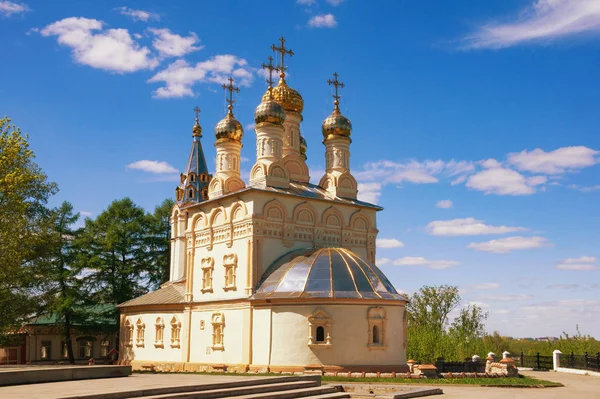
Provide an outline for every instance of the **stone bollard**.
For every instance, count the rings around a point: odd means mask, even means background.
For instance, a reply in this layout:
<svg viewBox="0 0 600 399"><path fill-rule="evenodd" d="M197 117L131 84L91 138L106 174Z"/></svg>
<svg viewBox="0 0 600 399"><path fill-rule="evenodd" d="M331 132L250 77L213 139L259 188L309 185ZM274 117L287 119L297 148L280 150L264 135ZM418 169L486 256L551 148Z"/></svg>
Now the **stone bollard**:
<svg viewBox="0 0 600 399"><path fill-rule="evenodd" d="M411 373L415 373L414 367L418 362L414 360L411 359L407 361L407 364L409 368L409 372Z"/></svg>
<svg viewBox="0 0 600 399"><path fill-rule="evenodd" d="M556 371L560 366L560 356L562 353L559 349L553 351L553 370Z"/></svg>
<svg viewBox="0 0 600 399"><path fill-rule="evenodd" d="M509 353L511 352L505 351L502 354L503 358L502 356L503 359L509 358L511 354Z"/></svg>
<svg viewBox="0 0 600 399"><path fill-rule="evenodd" d="M472 362L476 363L480 361L482 359L477 355L473 355L472 358Z"/></svg>
<svg viewBox="0 0 600 399"><path fill-rule="evenodd" d="M490 357L493 359L491 360L495 360L496 356L495 353L491 352L490 351L487 355L488 359Z"/></svg>
<svg viewBox="0 0 600 399"><path fill-rule="evenodd" d="M95 365L95 360L92 358L91 357L88 361L88 365L90 366Z"/></svg>

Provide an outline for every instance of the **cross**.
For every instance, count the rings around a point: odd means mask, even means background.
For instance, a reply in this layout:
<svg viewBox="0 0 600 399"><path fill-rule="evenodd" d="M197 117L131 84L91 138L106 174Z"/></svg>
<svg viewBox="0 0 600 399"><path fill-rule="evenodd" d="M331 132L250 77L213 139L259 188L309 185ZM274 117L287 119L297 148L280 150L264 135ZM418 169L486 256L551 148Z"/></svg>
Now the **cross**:
<svg viewBox="0 0 600 399"><path fill-rule="evenodd" d="M234 78L230 77L228 78L229 84L227 85L223 84L222 87L224 90L228 90L229 92L229 98L227 99L226 100L229 105L228 106L229 112L231 113L233 107L233 103L235 102L233 99L233 93L234 91L238 93L240 92L239 87L235 87L233 84L233 79Z"/></svg>
<svg viewBox="0 0 600 399"><path fill-rule="evenodd" d="M274 82L272 78L273 72L279 70L279 68L275 66L273 66L273 57L269 56L268 58L269 60L269 64L267 65L263 63L262 66L263 69L268 69L269 71L269 77L270 78L265 81L269 84L270 89L271 88Z"/></svg>
<svg viewBox="0 0 600 399"><path fill-rule="evenodd" d="M281 43L280 47L276 47L274 44L271 46L272 51L281 53L280 54L280 56L281 60L279 65L277 66L281 73L280 76L281 78L285 77L285 71L289 68L285 67L284 58L286 54L290 56L290 57L294 55L293 51L290 48L289 50L284 47L285 40L283 36L279 39Z"/></svg>
<svg viewBox="0 0 600 399"><path fill-rule="evenodd" d="M201 109L197 106L195 106L193 110L195 112L196 118L196 122L198 122L199 114L201 111Z"/></svg>
<svg viewBox="0 0 600 399"><path fill-rule="evenodd" d="M329 79L328 79L327 83L334 86L335 90L335 95L332 96L335 100L335 104L337 105L341 96L338 95L338 87L344 88L345 86L344 82L339 82L337 72L334 72L334 79L333 81Z"/></svg>

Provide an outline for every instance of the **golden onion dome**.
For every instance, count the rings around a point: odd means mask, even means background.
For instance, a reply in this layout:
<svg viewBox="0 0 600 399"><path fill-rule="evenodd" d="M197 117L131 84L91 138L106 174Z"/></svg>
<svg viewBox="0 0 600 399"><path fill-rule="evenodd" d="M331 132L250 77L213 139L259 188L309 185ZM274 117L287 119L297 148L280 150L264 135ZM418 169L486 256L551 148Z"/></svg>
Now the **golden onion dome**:
<svg viewBox="0 0 600 399"><path fill-rule="evenodd" d="M301 113L304 107L304 102L300 94L295 90L289 87L286 82L284 78L281 78L277 86L273 88L272 93L275 100L278 103L286 110L284 111L289 111ZM262 101L268 100L269 95L268 90L263 97Z"/></svg>
<svg viewBox="0 0 600 399"><path fill-rule="evenodd" d="M325 119L322 125L322 133L325 140L335 137L350 137L352 130L352 125L350 120L341 114L336 100L336 104L332 114Z"/></svg>
<svg viewBox="0 0 600 399"><path fill-rule="evenodd" d="M234 118L231 105L229 107L229 111L225 118L218 122L215 128L215 135L218 142L222 140L231 140L241 142L243 135L243 128L240 122Z"/></svg>
<svg viewBox="0 0 600 399"><path fill-rule="evenodd" d="M306 155L307 147L307 142L304 136L300 135L300 153L306 161L307 157Z"/></svg>
<svg viewBox="0 0 600 399"><path fill-rule="evenodd" d="M276 102L274 98L268 91L262 101L255 110L254 116L255 122L257 125L261 123L271 123L275 124L282 125L285 120L286 116L284 108L277 102Z"/></svg>
<svg viewBox="0 0 600 399"><path fill-rule="evenodd" d="M191 136L198 137L202 137L202 128L199 123L198 119L196 119L196 123L194 125L192 129L193 135Z"/></svg>

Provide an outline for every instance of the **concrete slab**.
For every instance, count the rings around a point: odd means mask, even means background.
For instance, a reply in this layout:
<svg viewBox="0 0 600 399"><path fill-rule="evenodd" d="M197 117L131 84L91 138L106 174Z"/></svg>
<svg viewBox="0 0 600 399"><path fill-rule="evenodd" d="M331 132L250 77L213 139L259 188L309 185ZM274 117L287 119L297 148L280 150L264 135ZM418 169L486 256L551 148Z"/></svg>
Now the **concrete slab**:
<svg viewBox="0 0 600 399"><path fill-rule="evenodd" d="M132 374L131 366L111 365L83 366L28 366L0 368L0 386L41 383L64 381L94 379L103 378L126 377Z"/></svg>

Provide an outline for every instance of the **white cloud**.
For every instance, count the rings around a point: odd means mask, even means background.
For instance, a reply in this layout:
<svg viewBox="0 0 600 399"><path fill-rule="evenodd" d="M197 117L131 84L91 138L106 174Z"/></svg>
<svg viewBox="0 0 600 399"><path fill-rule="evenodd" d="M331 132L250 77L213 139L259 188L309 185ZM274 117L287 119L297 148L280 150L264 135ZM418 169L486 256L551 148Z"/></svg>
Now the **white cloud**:
<svg viewBox="0 0 600 399"><path fill-rule="evenodd" d="M548 152L538 148L531 151L524 150L519 153L512 153L508 154L508 162L513 165L519 170L535 173L554 174L560 174L594 165L600 162L599 151L594 150L584 146L573 146L569 147L564 147Z"/></svg>
<svg viewBox="0 0 600 399"><path fill-rule="evenodd" d="M165 86L158 88L154 93L154 97L161 98L166 98L192 96L194 94L192 87L195 83L203 82L223 84L227 82L227 78L231 75L236 78L236 83L242 86L249 86L253 79L253 75L247 69L247 61L232 55L217 55L208 60L191 65L181 59L174 62L148 80L148 82L164 82Z"/></svg>
<svg viewBox="0 0 600 399"><path fill-rule="evenodd" d="M474 33L465 38L465 47L473 49L490 48L502 48L527 43L539 43L589 33L600 33L600 3L596 0L537 0L529 7L520 13L513 21L504 23L491 22L481 27Z"/></svg>
<svg viewBox="0 0 600 399"><path fill-rule="evenodd" d="M380 196L381 196L382 185L379 183L358 183L358 198L359 200L375 204L377 204Z"/></svg>
<svg viewBox="0 0 600 399"><path fill-rule="evenodd" d="M253 131L256 126L256 124L254 123L250 123L246 125L244 129L246 130L244 131Z"/></svg>
<svg viewBox="0 0 600 399"><path fill-rule="evenodd" d="M526 195L533 194L535 190L528 182L524 176L513 170L499 167L483 170L469 177L466 186L471 189L485 192L486 194L509 195Z"/></svg>
<svg viewBox="0 0 600 399"><path fill-rule="evenodd" d="M297 0L296 2L301 5L303 5L310 6L315 4L316 2L316 0Z"/></svg>
<svg viewBox="0 0 600 399"><path fill-rule="evenodd" d="M317 15L312 17L308 22L308 27L319 28L325 27L330 28L337 26L337 22L333 14L326 14L322 15Z"/></svg>
<svg viewBox="0 0 600 399"><path fill-rule="evenodd" d="M600 190L600 185L588 186L582 186L574 184L573 184L569 186L569 188L578 190L582 192L589 192L593 191Z"/></svg>
<svg viewBox="0 0 600 399"><path fill-rule="evenodd" d="M470 288L478 290L485 290L496 289L500 288L500 284L496 283L482 283L478 284L474 284L469 286Z"/></svg>
<svg viewBox="0 0 600 399"><path fill-rule="evenodd" d="M600 267L594 264L598 260L594 257L587 256L583 256L578 258L568 258L561 261L556 265L556 269L562 270L579 271L586 271L599 270Z"/></svg>
<svg viewBox="0 0 600 399"><path fill-rule="evenodd" d="M30 8L26 4L22 3L17 3L9 1L0 1L0 15L9 16L14 14L18 14L30 11Z"/></svg>
<svg viewBox="0 0 600 399"><path fill-rule="evenodd" d="M425 258L421 257L403 257L393 261L392 264L396 266L420 266L432 269L444 269L460 264L456 261L446 260L429 260Z"/></svg>
<svg viewBox="0 0 600 399"><path fill-rule="evenodd" d="M363 181L376 181L386 183L402 183L406 182L410 183L421 184L438 183L438 177L453 177L474 171L474 164L471 162L451 160L447 162L440 160L433 161L429 160L421 162L412 160L407 162L397 162L384 160L365 164L362 171L355 173L357 179Z"/></svg>
<svg viewBox="0 0 600 399"><path fill-rule="evenodd" d="M135 21L142 21L146 22L150 20L160 20L160 16L157 14L152 12L141 10L133 9L126 7L120 7L116 9L120 14L131 17Z"/></svg>
<svg viewBox="0 0 600 399"><path fill-rule="evenodd" d="M441 200L436 203L436 207L444 209L448 209L453 207L453 202L450 200Z"/></svg>
<svg viewBox="0 0 600 399"><path fill-rule="evenodd" d="M79 211L79 214L82 216L86 217L90 217L94 214L92 212L86 211Z"/></svg>
<svg viewBox="0 0 600 399"><path fill-rule="evenodd" d="M343 2L345 1L343 0L326 0L329 4L335 7L336 6L337 6Z"/></svg>
<svg viewBox="0 0 600 399"><path fill-rule="evenodd" d="M499 295L482 296L476 299L487 301L500 302L508 302L515 301L528 300L534 298L528 294L501 294Z"/></svg>
<svg viewBox="0 0 600 399"><path fill-rule="evenodd" d="M53 23L47 26L40 31L43 36L57 36L58 43L72 49L72 53L76 62L96 68L120 73L131 72L144 69L151 69L157 66L159 62L151 54L150 50L134 41L127 29L110 29L102 32L103 22L98 20L79 17L69 17Z"/></svg>
<svg viewBox="0 0 600 399"><path fill-rule="evenodd" d="M522 250L539 248L551 245L545 237L530 237L514 236L505 238L492 240L491 241L476 243L471 243L466 247L477 250L494 253L508 253L515 250Z"/></svg>
<svg viewBox="0 0 600 399"><path fill-rule="evenodd" d="M391 259L387 258L377 258L375 264L378 266L382 266L390 263L391 261Z"/></svg>
<svg viewBox="0 0 600 399"><path fill-rule="evenodd" d="M524 231L528 229L521 227L498 226L486 225L480 219L479 221L471 217L469 218L455 219L444 221L435 221L431 222L426 226L426 230L430 235L441 236L466 236L477 235L500 234L504 234L512 232Z"/></svg>
<svg viewBox="0 0 600 399"><path fill-rule="evenodd" d="M166 162L164 161L140 160L127 165L127 168L130 169L140 170L151 173L156 174L178 173L178 170Z"/></svg>
<svg viewBox="0 0 600 399"><path fill-rule="evenodd" d="M404 247L404 243L396 239L390 239L382 238L376 240L376 247L379 248L399 248Z"/></svg>
<svg viewBox="0 0 600 399"><path fill-rule="evenodd" d="M164 57L180 57L191 52L201 50L205 46L194 46L200 41L198 37L195 33L191 32L189 36L185 37L172 33L168 28L156 29L152 28L148 30L156 36L152 42L153 47Z"/></svg>
<svg viewBox="0 0 600 399"><path fill-rule="evenodd" d="M546 287L549 289L553 289L572 290L578 290L582 287L578 284L553 284Z"/></svg>

